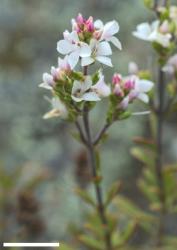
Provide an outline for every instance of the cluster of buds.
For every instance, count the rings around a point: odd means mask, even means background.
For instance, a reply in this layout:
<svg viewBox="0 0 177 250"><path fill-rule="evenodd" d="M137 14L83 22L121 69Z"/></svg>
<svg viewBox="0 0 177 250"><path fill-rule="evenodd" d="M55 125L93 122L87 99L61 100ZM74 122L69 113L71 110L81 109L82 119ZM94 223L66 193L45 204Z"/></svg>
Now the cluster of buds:
<svg viewBox="0 0 177 250"><path fill-rule="evenodd" d="M112 83L113 87L112 90L114 95L117 96L118 102L118 108L121 109L125 110L128 108L128 104L133 102L134 100L138 99L144 102L144 103L148 103L149 99L149 97L147 93L151 90L153 86L153 82L149 81L150 80L141 79L136 75L131 75L126 77L122 77L122 75L115 73L112 79Z"/></svg>

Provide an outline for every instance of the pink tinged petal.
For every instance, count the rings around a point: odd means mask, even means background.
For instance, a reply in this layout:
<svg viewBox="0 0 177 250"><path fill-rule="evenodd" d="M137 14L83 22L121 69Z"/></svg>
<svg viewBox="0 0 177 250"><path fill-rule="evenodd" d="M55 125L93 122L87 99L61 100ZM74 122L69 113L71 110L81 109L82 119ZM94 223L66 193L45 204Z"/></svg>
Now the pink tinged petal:
<svg viewBox="0 0 177 250"><path fill-rule="evenodd" d="M140 93L138 90L131 90L128 96L129 96L129 101L132 101L137 98Z"/></svg>
<svg viewBox="0 0 177 250"><path fill-rule="evenodd" d="M113 90L113 93L118 96L123 97L124 95L124 94L122 90L120 85L119 84L115 84L115 86Z"/></svg>
<svg viewBox="0 0 177 250"><path fill-rule="evenodd" d="M88 101L100 101L101 100L98 95L99 94L97 94L94 92L87 92L89 93L85 93L83 96L83 100Z"/></svg>
<svg viewBox="0 0 177 250"><path fill-rule="evenodd" d="M120 104L120 108L125 109L123 110L127 109L129 102L129 96L126 96L122 101Z"/></svg>
<svg viewBox="0 0 177 250"><path fill-rule="evenodd" d="M136 82L135 88L140 92L148 92L153 88L154 84L154 83L148 80L140 80Z"/></svg>
<svg viewBox="0 0 177 250"><path fill-rule="evenodd" d="M85 57L81 58L81 65L82 67L92 64L94 61L95 60L91 57Z"/></svg>
<svg viewBox="0 0 177 250"><path fill-rule="evenodd" d="M100 80L94 85L92 86L92 90L96 92L100 97L105 97L109 96L111 92L110 88L111 87L107 85L104 81L104 76L101 76Z"/></svg>
<svg viewBox="0 0 177 250"><path fill-rule="evenodd" d="M71 53L74 49L73 43L72 45L69 41L65 40L60 40L57 44L57 51L60 53L66 55L64 54L68 54Z"/></svg>
<svg viewBox="0 0 177 250"><path fill-rule="evenodd" d="M94 23L94 27L97 29L102 29L104 26L102 21L100 20L96 20Z"/></svg>
<svg viewBox="0 0 177 250"><path fill-rule="evenodd" d="M73 52L68 56L68 62L71 68L71 69L75 69L74 68L77 64L79 60L79 50L77 50Z"/></svg>
<svg viewBox="0 0 177 250"><path fill-rule="evenodd" d="M52 66L51 69L51 73L52 77L56 80L58 78L60 69L58 68L56 68Z"/></svg>
<svg viewBox="0 0 177 250"><path fill-rule="evenodd" d="M113 36L110 38L106 40L112 42L114 46L118 48L120 50L122 50L122 46L121 43L117 37Z"/></svg>
<svg viewBox="0 0 177 250"><path fill-rule="evenodd" d="M101 39L107 39L114 35L115 34L119 31L119 26L118 22L116 22L115 20L107 23L106 23L103 29L103 33L102 34Z"/></svg>
<svg viewBox="0 0 177 250"><path fill-rule="evenodd" d="M110 58L103 56L98 56L96 57L97 61L99 61L101 63L111 67L113 66Z"/></svg>
<svg viewBox="0 0 177 250"><path fill-rule="evenodd" d="M112 51L110 46L108 42L102 42L98 44L97 52L97 56L107 56L112 55Z"/></svg>
<svg viewBox="0 0 177 250"><path fill-rule="evenodd" d="M89 45L85 43L82 43L80 50L80 55L79 53L80 57L89 57L91 54L91 49Z"/></svg>
<svg viewBox="0 0 177 250"><path fill-rule="evenodd" d="M143 93L140 93L137 97L137 98L145 103L148 103L149 102L149 98L147 94Z"/></svg>

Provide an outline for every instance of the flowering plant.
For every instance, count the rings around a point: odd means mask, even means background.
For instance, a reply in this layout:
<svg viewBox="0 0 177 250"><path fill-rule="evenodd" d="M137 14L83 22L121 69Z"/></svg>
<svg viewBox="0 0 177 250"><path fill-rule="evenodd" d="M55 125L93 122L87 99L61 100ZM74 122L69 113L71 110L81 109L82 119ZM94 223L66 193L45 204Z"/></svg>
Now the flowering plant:
<svg viewBox="0 0 177 250"><path fill-rule="evenodd" d="M93 206L96 210L101 223L99 227L101 226L100 230L103 231L103 244L102 249L112 249L126 243L126 232L124 238L122 233L117 235L115 243L112 242L112 232L110 225L112 218L108 213L106 207L117 193L119 186L114 184L109 191L106 203L103 199L101 185L101 175L98 160L98 144L100 144L107 130L113 122L130 117L133 113L129 108L131 103L136 100L140 100L146 104L149 102L149 93L153 87L153 82L148 79L143 79L134 73L124 77L119 73L113 73L112 82L106 83L102 65L113 67L111 59L112 51L111 45L113 44L117 49L122 50L121 41L115 36L119 30L119 25L117 21L113 20L105 24L100 20L94 21L92 16L86 19L80 14L75 18L71 20L72 27L71 31L64 31L62 40L58 41L57 46L57 51L65 57L62 60L59 56L57 68L52 66L50 74L46 73L43 74L43 81L39 86L48 90L53 95L52 100L48 99L51 104L52 108L48 113L44 115L44 119L55 117L59 117L69 122L73 122L78 130L80 140L86 147L90 161L90 166L92 170L92 180L95 187L96 199L96 203L87 193L82 190L78 192L82 199ZM106 119L105 123L98 134L93 139L90 124L89 112L96 107L97 102L104 98L108 100L108 109L106 113ZM93 73L89 73L89 67L99 61L98 69ZM131 222L128 235L130 235L134 230L138 220ZM82 240L87 246L93 244L93 239L90 244L85 235ZM120 243L119 241L120 237L123 237Z"/></svg>

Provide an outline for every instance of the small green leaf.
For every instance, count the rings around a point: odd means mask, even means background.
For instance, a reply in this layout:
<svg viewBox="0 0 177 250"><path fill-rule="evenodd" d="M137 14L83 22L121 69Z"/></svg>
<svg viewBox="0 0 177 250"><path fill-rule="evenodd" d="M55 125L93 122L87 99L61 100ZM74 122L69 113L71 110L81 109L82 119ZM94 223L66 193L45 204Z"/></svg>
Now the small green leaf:
<svg viewBox="0 0 177 250"><path fill-rule="evenodd" d="M115 247L119 248L124 246L128 241L131 237L135 231L137 226L137 221L133 220L135 221L130 221L129 223L125 225L125 227L122 232L121 231L118 235L117 231L113 233L113 237L112 235L113 241L114 247Z"/></svg>
<svg viewBox="0 0 177 250"><path fill-rule="evenodd" d="M125 217L125 215L134 220L145 229L148 230L150 229L152 225L152 221L154 221L155 217L143 211L130 200L129 199L119 195L114 199L114 203L117 207L120 213L122 213Z"/></svg>
<svg viewBox="0 0 177 250"><path fill-rule="evenodd" d="M96 207L96 205L94 201L90 195L85 191L78 188L76 190L76 194L84 201L88 204L94 207Z"/></svg>
<svg viewBox="0 0 177 250"><path fill-rule="evenodd" d="M106 197L105 206L108 206L117 195L119 191L121 186L121 182L115 182L117 183L113 183L108 192Z"/></svg>
<svg viewBox="0 0 177 250"><path fill-rule="evenodd" d="M104 249L104 245L102 241L97 241L99 240L94 239L87 235L83 235L79 236L79 241L83 244L91 249L96 250L102 250Z"/></svg>
<svg viewBox="0 0 177 250"><path fill-rule="evenodd" d="M131 154L137 159L143 163L148 166L154 166L155 164L155 154L151 151L147 149L144 149L139 147L135 147L131 149Z"/></svg>

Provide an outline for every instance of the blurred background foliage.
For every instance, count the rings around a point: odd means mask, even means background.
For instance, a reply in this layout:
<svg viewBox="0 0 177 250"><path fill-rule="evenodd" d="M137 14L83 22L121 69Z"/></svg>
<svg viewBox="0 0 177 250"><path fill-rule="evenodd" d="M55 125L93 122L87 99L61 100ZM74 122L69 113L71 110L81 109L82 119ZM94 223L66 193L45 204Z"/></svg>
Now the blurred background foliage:
<svg viewBox="0 0 177 250"><path fill-rule="evenodd" d="M91 0L87 1L79 0L54 0L50 1L44 0L0 0L0 116L0 147L1 153L0 176L0 217L3 227L0 227L1 241L29 237L34 240L43 238L51 240L69 240L69 232L72 228L72 223L80 224L85 207L74 194L74 190L78 185L85 188L87 181L89 184L89 173L87 169L87 160L79 144L70 137L74 130L71 126L57 119L46 121L42 120L42 115L49 109L48 104L43 97L46 93L37 87L41 83L42 73L50 70L49 66L57 64L57 58L56 43L62 36L63 31L70 28L70 19L80 12L87 17L91 15L95 18L99 18L106 22L115 18L121 26L119 36L123 46L123 51L113 54L114 69L108 69L106 78L109 82L114 71L127 73L129 61L134 61L144 68L154 69L155 63L155 57L149 45L137 40L130 34L139 22L153 19L152 13L146 10L141 0ZM130 149L133 144L132 138L137 135L147 134L147 117L132 117L130 121L125 121L115 124L110 131L110 137L105 146L102 147L102 160L105 189L113 181L119 179L123 180L122 192L144 206L144 200L137 190L135 182L140 173L139 163L130 156ZM177 160L176 117L174 116L166 125L165 141L168 163ZM104 116L104 110L99 106L93 113L93 124L97 130ZM39 234L30 235L29 219L39 222L38 227ZM135 235L135 241L141 241L141 234ZM31 207L24 208L23 203L35 204ZM173 221L169 225L169 231L173 226ZM35 217L31 219L30 210ZM22 217L24 212L27 217Z"/></svg>

